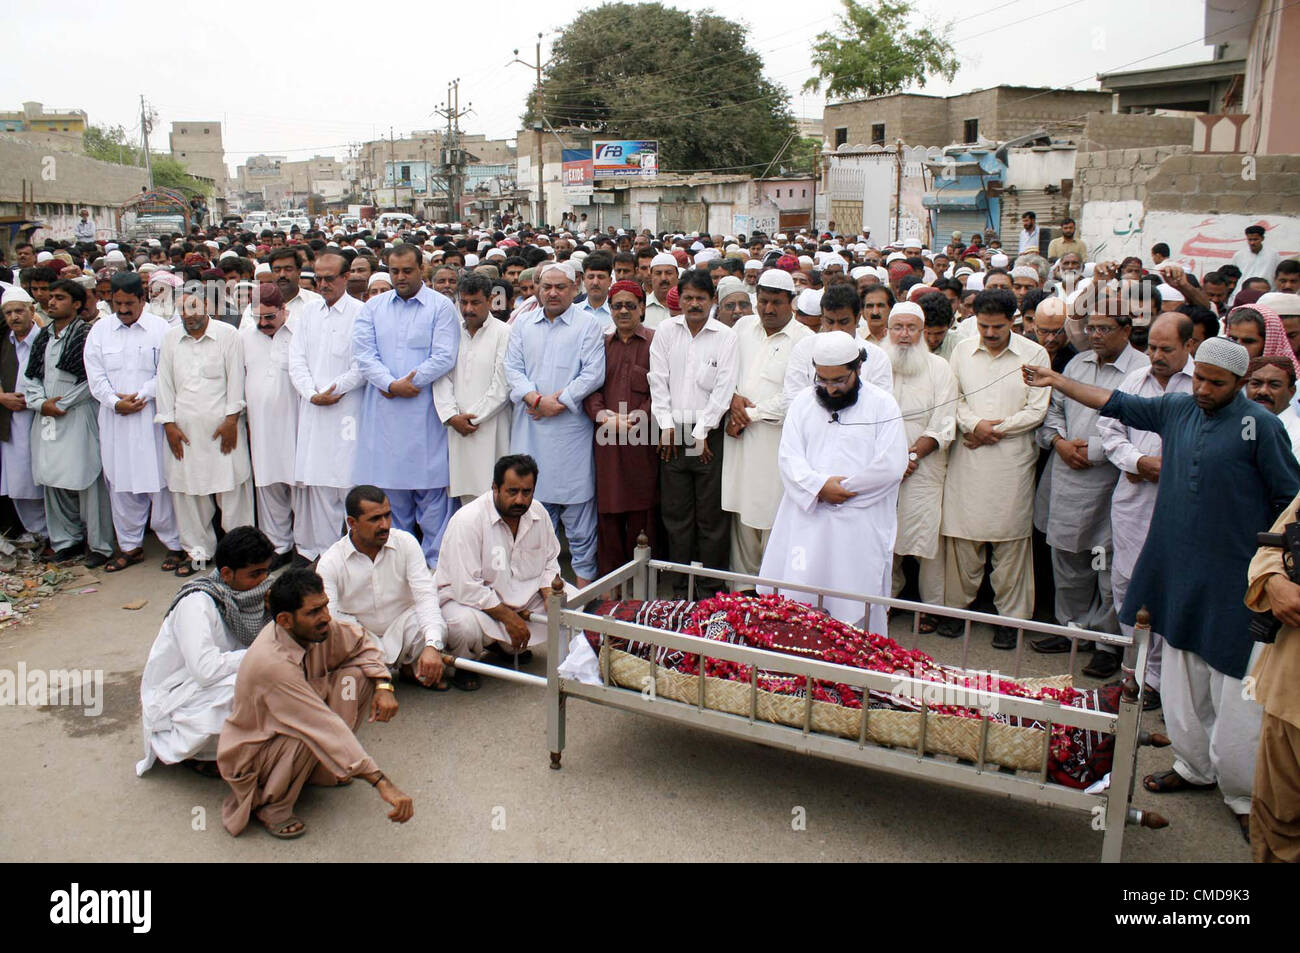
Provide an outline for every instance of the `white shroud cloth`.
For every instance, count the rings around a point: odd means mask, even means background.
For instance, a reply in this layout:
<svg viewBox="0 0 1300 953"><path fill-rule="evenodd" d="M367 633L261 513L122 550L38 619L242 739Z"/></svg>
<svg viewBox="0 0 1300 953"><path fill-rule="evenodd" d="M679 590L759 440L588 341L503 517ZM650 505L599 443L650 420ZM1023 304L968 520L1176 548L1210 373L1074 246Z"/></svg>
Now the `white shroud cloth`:
<svg viewBox="0 0 1300 953"><path fill-rule="evenodd" d="M838 421L816 401L815 388L802 391L788 408L779 453L779 464L784 491L760 571L762 577L867 595L888 595L890 588L898 490L908 462L906 436L898 405L891 394L864 382L856 403L838 413ZM864 618L865 603L828 597L824 604L827 613L852 625ZM831 476L843 476L842 486L859 494L838 506L822 502L816 497ZM872 632L887 633L886 609L873 605L867 627ZM776 590L793 599L815 604L816 596L796 590Z"/></svg>

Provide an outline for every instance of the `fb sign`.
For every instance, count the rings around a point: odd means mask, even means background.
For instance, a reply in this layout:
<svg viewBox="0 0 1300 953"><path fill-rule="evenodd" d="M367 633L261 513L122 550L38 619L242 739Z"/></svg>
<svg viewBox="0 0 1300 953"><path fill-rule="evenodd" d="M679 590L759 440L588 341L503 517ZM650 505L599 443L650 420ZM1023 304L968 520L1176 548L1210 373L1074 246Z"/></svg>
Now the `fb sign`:
<svg viewBox="0 0 1300 953"><path fill-rule="evenodd" d="M625 140L593 141L593 172L595 178L654 177L657 173L657 140Z"/></svg>

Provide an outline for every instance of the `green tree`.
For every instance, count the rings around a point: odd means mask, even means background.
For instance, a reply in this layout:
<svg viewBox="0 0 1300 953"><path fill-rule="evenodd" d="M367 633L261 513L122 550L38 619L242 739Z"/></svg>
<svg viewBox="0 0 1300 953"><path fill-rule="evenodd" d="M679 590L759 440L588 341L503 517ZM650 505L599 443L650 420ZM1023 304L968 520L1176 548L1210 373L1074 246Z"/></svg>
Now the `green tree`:
<svg viewBox="0 0 1300 953"><path fill-rule="evenodd" d="M190 196L197 195L208 196L213 189L207 181L192 176L179 161L167 155L152 155L151 163L154 186L174 189Z"/></svg>
<svg viewBox="0 0 1300 953"><path fill-rule="evenodd" d="M83 149L88 157L102 161L126 165L144 165L139 147L128 141L123 126L99 126L91 124L83 134Z"/></svg>
<svg viewBox="0 0 1300 953"><path fill-rule="evenodd" d="M748 46L746 27L706 10L688 14L657 3L608 3L579 14L563 31L552 47L553 61L544 71L540 112L535 88L529 95L523 120L529 127L543 115L552 128L575 127L589 131L594 137L659 140L659 168L674 171L712 169L760 172L796 131L785 91L762 76L762 58Z"/></svg>
<svg viewBox="0 0 1300 953"><path fill-rule="evenodd" d="M825 82L828 96L838 99L896 93L912 84L924 87L928 78L939 75L951 82L960 64L949 41L952 27L950 22L933 31L929 26L915 31L907 21L914 8L907 0L875 0L875 7L849 0L843 0L846 14L840 17L838 31L821 33L813 47L812 62L819 74L805 82L803 90L817 92Z"/></svg>

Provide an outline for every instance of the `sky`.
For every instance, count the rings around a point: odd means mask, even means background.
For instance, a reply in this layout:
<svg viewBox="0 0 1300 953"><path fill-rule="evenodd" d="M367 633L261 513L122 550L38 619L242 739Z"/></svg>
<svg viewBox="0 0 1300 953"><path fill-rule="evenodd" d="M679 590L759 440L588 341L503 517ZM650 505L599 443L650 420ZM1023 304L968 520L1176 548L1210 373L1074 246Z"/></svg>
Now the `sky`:
<svg viewBox="0 0 1300 953"><path fill-rule="evenodd" d="M179 17L174 39L155 1L119 0L111 4L84 5L73 21L58 24L57 62L48 43L14 43L0 62L0 87L16 100L0 108L16 109L31 99L52 107L85 109L92 124L121 125L139 140L141 94L157 114L150 147L165 152L172 121L221 121L228 165L232 171L251 154L264 153L299 160L318 154L345 157L350 143L445 126L434 110L445 105L448 83L460 79L460 105L474 110L461 120L461 131L513 139L535 72L512 59L534 60L538 32L543 33L542 59L549 57L549 42L582 8L507 0L459 5L388 4L369 19L355 3L274 4L226 0L194 19ZM961 3L914 0L916 26L952 22L951 38L962 65L952 82L930 82L921 92L942 95L1006 84L1096 89L1096 73L1208 60L1214 51L1203 43L1205 0L1166 0L1158 4L1118 0L965 0ZM766 76L789 90L795 116L820 116L825 97L799 90L813 72L809 49L819 33L835 28L842 6L838 0L717 0L709 9L747 24L751 47L763 56ZM690 11L700 5L673 0L666 5ZM0 0L15 13L14 0Z"/></svg>

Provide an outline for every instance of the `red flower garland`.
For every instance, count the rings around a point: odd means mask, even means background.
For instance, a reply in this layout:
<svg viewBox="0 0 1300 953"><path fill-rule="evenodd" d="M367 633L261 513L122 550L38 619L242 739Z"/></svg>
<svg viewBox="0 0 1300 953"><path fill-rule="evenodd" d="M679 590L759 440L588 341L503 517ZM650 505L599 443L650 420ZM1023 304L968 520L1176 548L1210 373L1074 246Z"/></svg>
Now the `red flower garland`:
<svg viewBox="0 0 1300 953"><path fill-rule="evenodd" d="M831 663L943 684L948 689L1042 700L1051 699L1070 706L1084 696L1072 688L1058 689L1045 687L1031 691L1018 683L989 676L973 676L962 670L938 665L928 653L904 648L888 636L863 632L803 603L774 594L755 597L723 594L697 603L683 634L725 641L728 629L737 643L785 654L797 654L790 646L779 643L777 624L809 630L820 634L822 645L809 656ZM846 684L814 680L811 688L813 700L861 709L862 690ZM1052 723L1051 757L1059 763L1068 760L1079 748L1078 728ZM777 694L801 695L805 687L805 678L760 670L757 681L760 688ZM749 683L752 674L751 667L730 661L705 657L705 676ZM949 705L928 705L927 711L966 718L982 718L979 709ZM698 675L698 655L686 655L675 668L685 674ZM996 721L1008 721L995 715L987 716ZM883 698L878 708L889 705Z"/></svg>

